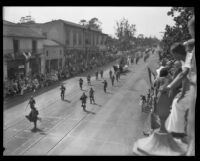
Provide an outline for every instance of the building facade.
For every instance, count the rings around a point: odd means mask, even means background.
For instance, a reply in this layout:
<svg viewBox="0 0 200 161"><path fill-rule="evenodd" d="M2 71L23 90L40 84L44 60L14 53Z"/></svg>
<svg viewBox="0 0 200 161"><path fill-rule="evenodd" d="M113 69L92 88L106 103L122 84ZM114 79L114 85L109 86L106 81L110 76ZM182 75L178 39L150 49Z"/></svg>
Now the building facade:
<svg viewBox="0 0 200 161"><path fill-rule="evenodd" d="M57 71L63 69L65 62L64 49L60 44L55 42L51 40L47 40L49 39L45 40L44 41L44 57L45 63L44 61L45 67L42 69L44 69L44 73L52 73L50 72Z"/></svg>
<svg viewBox="0 0 200 161"><path fill-rule="evenodd" d="M51 70L57 70L68 67L70 62L72 66L73 64L72 60L75 54L77 58L80 55L85 58L93 57L93 55L97 55L102 53L106 50L105 43L108 36L96 29L92 29L78 24L62 20L56 20L51 22L43 23L26 23L16 24L4 21L3 29L4 58L4 78L12 77L18 73L26 75L36 73L40 73L45 74L51 72ZM31 55L27 62L24 52L28 55L31 54ZM86 63L87 61L83 62Z"/></svg>
<svg viewBox="0 0 200 161"><path fill-rule="evenodd" d="M4 80L11 79L13 79L21 75L27 75L35 73L41 73L41 61L43 53L43 41L45 37L41 35L27 27L16 24L12 24L4 23L3 26L3 59L4 67L3 65L4 71Z"/></svg>

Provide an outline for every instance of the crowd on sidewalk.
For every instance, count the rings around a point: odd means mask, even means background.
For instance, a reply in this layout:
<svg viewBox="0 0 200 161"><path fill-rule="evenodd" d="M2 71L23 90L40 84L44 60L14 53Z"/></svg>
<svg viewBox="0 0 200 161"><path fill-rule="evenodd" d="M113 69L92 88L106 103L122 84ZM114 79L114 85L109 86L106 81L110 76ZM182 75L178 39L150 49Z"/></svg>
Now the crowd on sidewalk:
<svg viewBox="0 0 200 161"><path fill-rule="evenodd" d="M92 69L98 67L102 66L114 60L114 57L109 55L110 54L104 54L100 53L96 54L87 54L86 57L84 53L73 53L68 59L67 64L62 73L65 77L71 77L84 72Z"/></svg>
<svg viewBox="0 0 200 161"><path fill-rule="evenodd" d="M22 75L16 75L4 82L4 97L7 97L6 98L18 95L24 95L25 93L49 86L56 82L72 77L76 75L92 69L98 67L102 66L112 61L114 61L115 58L113 56L102 54L88 54L87 58L84 54L79 53L75 54L70 55L72 56L67 60L67 63L65 67L56 71L51 71L50 73L44 74L32 74L34 75L29 74L29 76Z"/></svg>

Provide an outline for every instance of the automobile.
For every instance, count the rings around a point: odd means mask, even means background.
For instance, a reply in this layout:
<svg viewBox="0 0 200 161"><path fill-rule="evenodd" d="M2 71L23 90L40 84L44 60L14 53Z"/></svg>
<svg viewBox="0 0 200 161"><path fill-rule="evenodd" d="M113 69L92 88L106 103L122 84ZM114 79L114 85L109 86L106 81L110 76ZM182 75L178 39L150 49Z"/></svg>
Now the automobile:
<svg viewBox="0 0 200 161"><path fill-rule="evenodd" d="M128 71L128 65L126 65L128 64L124 65L123 69L123 73L124 72Z"/></svg>
<svg viewBox="0 0 200 161"><path fill-rule="evenodd" d="M57 81L58 80L58 76L55 74L51 74L47 76L47 80L51 82L52 81Z"/></svg>
<svg viewBox="0 0 200 161"><path fill-rule="evenodd" d="M51 80L56 81L58 81L58 76L55 74L51 74L53 75L50 75Z"/></svg>

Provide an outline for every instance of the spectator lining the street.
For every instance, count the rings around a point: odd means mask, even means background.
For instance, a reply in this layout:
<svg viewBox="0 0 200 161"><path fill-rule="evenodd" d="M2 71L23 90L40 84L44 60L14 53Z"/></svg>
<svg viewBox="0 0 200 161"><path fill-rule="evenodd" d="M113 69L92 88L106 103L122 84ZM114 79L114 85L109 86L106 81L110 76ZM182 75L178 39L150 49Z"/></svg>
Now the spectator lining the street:
<svg viewBox="0 0 200 161"><path fill-rule="evenodd" d="M190 107L189 102L191 101L189 95L189 80L187 76L188 73L190 68L191 68L191 59L189 60L186 59L186 54L187 54L184 46L180 43L175 43L171 48L172 55L173 54L176 58L176 59L180 60L182 64L182 71L175 79L179 77L182 72L186 72L187 70L187 74L181 79L180 79L182 82L182 91L176 95L176 96L173 101L172 105L172 109L170 114L166 122L166 127L169 132L171 132L174 137L179 138L184 138L182 137L186 136L186 129L185 131L186 123L186 117L187 111ZM174 88L174 81L167 87L170 87L170 89ZM185 62L183 61L186 60ZM178 82L181 83L180 81Z"/></svg>
<svg viewBox="0 0 200 161"><path fill-rule="evenodd" d="M168 91L163 92L159 90L166 86L171 82L171 76L170 76L167 68L162 68L160 72L160 76L155 82L155 86L154 84L155 90L154 88L155 93L154 98L156 99L155 108L155 113L159 116L160 120L160 126L161 124L160 131L162 133L166 133L165 125L165 121L167 118L169 114L170 108L172 102L172 98L170 96Z"/></svg>
<svg viewBox="0 0 200 161"><path fill-rule="evenodd" d="M192 58L190 74L189 80L190 82L191 98L191 102L190 106L191 106L188 113L187 122L188 122L187 127L187 131L189 144L187 154L185 155L190 156L194 156L195 154L195 106L196 102L197 86L197 78L196 67L195 50L195 46L194 47L195 40L195 19L194 14L192 18L189 22L188 25L189 32L192 38L193 39L189 40L190 42L194 44L193 46L194 46L192 50Z"/></svg>

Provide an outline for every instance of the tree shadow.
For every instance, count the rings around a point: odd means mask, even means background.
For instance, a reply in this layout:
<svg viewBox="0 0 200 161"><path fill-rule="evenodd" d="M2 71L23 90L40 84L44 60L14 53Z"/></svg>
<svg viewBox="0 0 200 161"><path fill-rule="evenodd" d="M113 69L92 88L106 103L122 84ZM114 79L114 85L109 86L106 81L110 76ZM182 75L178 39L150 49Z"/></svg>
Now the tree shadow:
<svg viewBox="0 0 200 161"><path fill-rule="evenodd" d="M89 115L90 113L94 115L95 114L97 113L90 111L89 112L86 108L84 111L88 113Z"/></svg>
<svg viewBox="0 0 200 161"><path fill-rule="evenodd" d="M72 102L66 99L62 100L69 103L70 103Z"/></svg>

